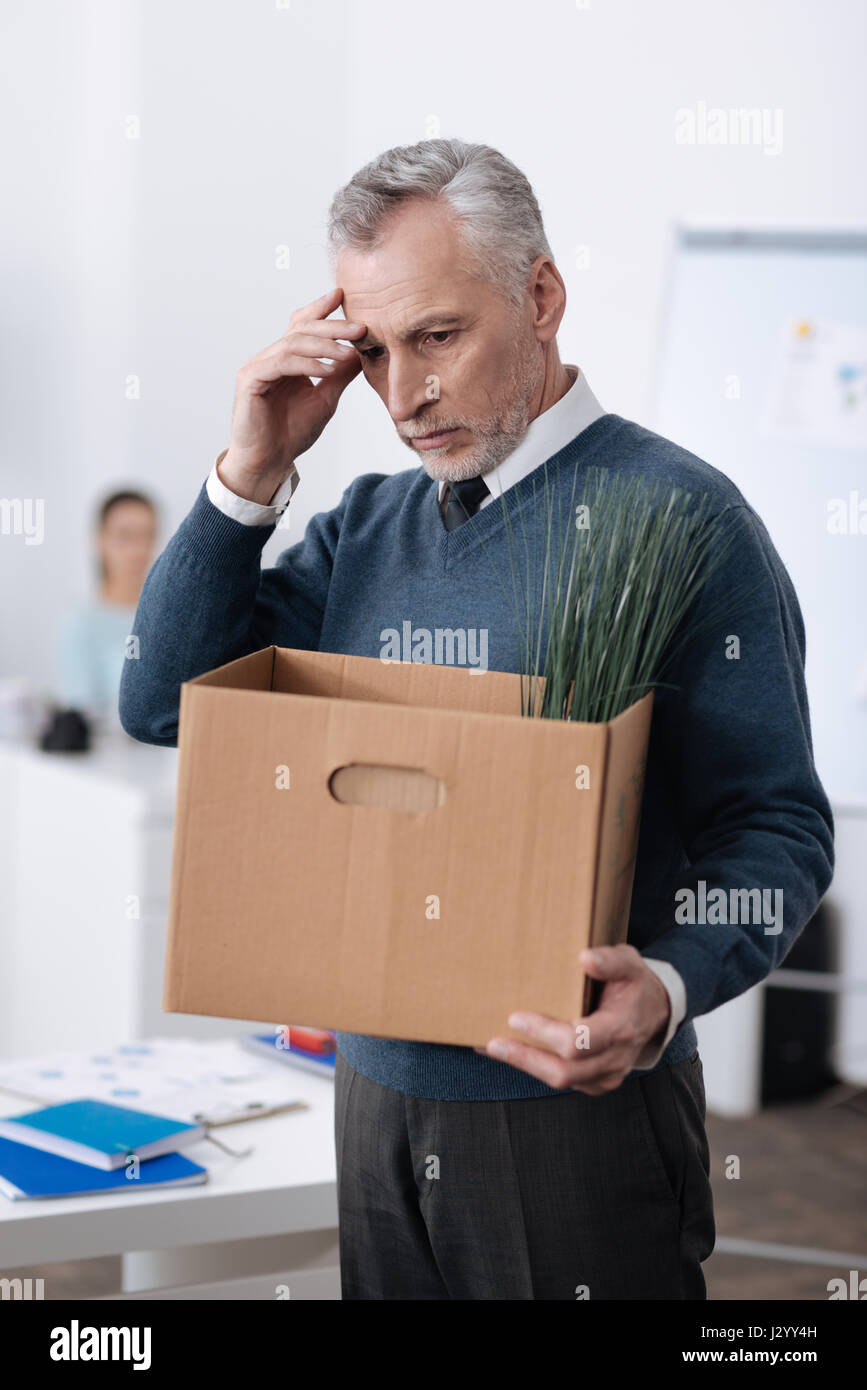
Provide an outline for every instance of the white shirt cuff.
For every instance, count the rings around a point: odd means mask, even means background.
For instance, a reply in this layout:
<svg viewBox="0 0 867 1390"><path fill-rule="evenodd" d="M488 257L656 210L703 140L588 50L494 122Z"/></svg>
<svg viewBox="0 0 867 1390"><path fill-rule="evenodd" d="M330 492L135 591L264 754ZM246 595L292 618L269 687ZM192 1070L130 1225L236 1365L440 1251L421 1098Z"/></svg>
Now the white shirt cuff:
<svg viewBox="0 0 867 1390"><path fill-rule="evenodd" d="M687 1002L685 986L681 976L669 962L644 957L645 963L658 977L666 989L670 1003L670 1018L664 1038L660 1044L647 1043L634 1065L635 1070L648 1070L655 1066L686 1015Z"/></svg>
<svg viewBox="0 0 867 1390"><path fill-rule="evenodd" d="M229 449L224 449L216 460L206 482L207 495L214 506L240 523L255 526L275 526L287 507L299 480L299 475L294 465L288 477L275 493L268 504L260 504L240 497L225 486L219 475L218 468Z"/></svg>

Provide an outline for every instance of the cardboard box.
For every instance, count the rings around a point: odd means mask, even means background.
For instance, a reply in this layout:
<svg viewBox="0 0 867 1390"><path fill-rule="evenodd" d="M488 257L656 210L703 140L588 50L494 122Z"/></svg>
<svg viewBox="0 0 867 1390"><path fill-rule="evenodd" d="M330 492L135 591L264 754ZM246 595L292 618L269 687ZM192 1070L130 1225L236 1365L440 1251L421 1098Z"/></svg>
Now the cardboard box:
<svg viewBox="0 0 867 1390"><path fill-rule="evenodd" d="M518 1007L568 1019L580 1017L590 999L578 957L585 945L618 943L626 937L652 701L651 693L606 725L521 717L519 675L271 647L183 684L180 703L179 774L164 1006L169 1011L307 1024L396 1038L477 1046L508 1030L507 1015Z"/></svg>

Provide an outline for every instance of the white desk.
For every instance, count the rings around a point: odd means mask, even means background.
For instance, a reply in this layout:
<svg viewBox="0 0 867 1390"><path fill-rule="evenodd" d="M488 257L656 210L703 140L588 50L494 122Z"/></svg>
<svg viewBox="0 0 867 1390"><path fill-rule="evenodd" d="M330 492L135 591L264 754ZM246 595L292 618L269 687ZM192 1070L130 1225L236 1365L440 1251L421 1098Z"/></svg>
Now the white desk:
<svg viewBox="0 0 867 1390"><path fill-rule="evenodd" d="M239 1021L164 1014L161 1005L178 751L139 744L118 730L99 738L90 752L79 754L44 753L26 745L0 743L0 1032L0 1059L23 1058L61 1049L94 1050L156 1034L206 1038L236 1035L245 1026Z"/></svg>
<svg viewBox="0 0 867 1390"><path fill-rule="evenodd" d="M0 1195L0 1273L11 1278L16 1267L122 1253L126 1295L168 1298L276 1298L277 1285L288 1285L290 1299L336 1299L340 1297L337 1233L336 1176L333 1131L333 1081L269 1062L273 1076L267 1097L308 1100L311 1109L217 1129L216 1136L234 1150L255 1146L251 1156L234 1159L206 1141L184 1151L209 1170L209 1182L197 1187L72 1199L13 1202ZM7 1116L32 1107L0 1094L0 1111ZM215 1057L236 1057L241 1050L231 1041L214 1041Z"/></svg>

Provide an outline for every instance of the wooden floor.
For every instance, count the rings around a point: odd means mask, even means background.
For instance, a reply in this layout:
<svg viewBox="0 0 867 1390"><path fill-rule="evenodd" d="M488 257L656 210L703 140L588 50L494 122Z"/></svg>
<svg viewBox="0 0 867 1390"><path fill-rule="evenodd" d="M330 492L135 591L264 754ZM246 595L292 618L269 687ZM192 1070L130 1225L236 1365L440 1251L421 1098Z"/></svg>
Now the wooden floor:
<svg viewBox="0 0 867 1390"><path fill-rule="evenodd" d="M852 1255L862 1278L867 1274L867 1093L840 1086L817 1101L770 1108L746 1122L709 1117L708 1124L718 1240L747 1241ZM704 1266L709 1300L828 1300L827 1282L832 1277L848 1278L849 1264L812 1264L802 1255L794 1260L761 1258L716 1250ZM119 1290L120 1258L108 1258L15 1271L19 1275L45 1278L45 1299L86 1298ZM731 1154L740 1159L740 1178L728 1180L724 1174Z"/></svg>
<svg viewBox="0 0 867 1390"><path fill-rule="evenodd" d="M860 1276L867 1276L867 1093L841 1086L824 1094L820 1101L769 1108L746 1122L709 1117L708 1123L718 1243L721 1238L802 1247L860 1257ZM716 1301L739 1299L828 1299L827 1281L834 1277L848 1278L849 1266L749 1257L716 1251L704 1265L709 1299ZM726 1155L740 1156L740 1179L725 1179Z"/></svg>

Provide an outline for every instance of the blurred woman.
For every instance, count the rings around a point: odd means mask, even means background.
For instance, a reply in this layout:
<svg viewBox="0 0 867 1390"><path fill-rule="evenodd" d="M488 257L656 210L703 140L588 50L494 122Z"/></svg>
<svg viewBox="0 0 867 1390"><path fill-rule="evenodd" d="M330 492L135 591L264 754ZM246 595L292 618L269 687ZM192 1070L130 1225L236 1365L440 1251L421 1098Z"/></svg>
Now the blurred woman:
<svg viewBox="0 0 867 1390"><path fill-rule="evenodd" d="M155 505L145 494L127 489L110 494L102 503L97 516L96 537L99 571L98 591L93 600L68 616L61 635L61 699L64 707L78 710L98 723L117 724L117 696L127 637L130 633L140 592L154 557L159 516Z"/></svg>

